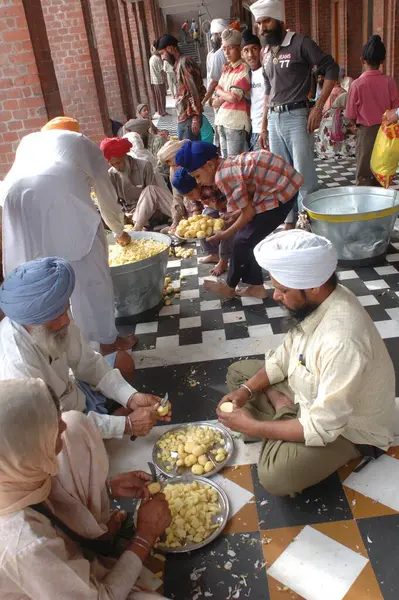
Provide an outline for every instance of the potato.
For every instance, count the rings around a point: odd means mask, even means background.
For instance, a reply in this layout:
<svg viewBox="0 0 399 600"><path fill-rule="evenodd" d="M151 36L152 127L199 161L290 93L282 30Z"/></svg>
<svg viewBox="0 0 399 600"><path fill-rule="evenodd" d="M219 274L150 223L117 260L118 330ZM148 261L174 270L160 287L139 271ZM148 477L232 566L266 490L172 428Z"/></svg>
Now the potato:
<svg viewBox="0 0 399 600"><path fill-rule="evenodd" d="M204 472L207 473L213 470L214 468L214 466L212 462L211 461L207 461L207 462L204 466Z"/></svg>
<svg viewBox="0 0 399 600"><path fill-rule="evenodd" d="M210 218L206 220L207 224L207 225L213 227L215 220L213 218Z"/></svg>
<svg viewBox="0 0 399 600"><path fill-rule="evenodd" d="M162 417L167 415L169 411L169 407L167 403L165 406L159 406L157 410L157 414Z"/></svg>
<svg viewBox="0 0 399 600"><path fill-rule="evenodd" d="M182 459L178 459L176 462L176 466L179 467L184 466L184 460Z"/></svg>
<svg viewBox="0 0 399 600"><path fill-rule="evenodd" d="M198 233L197 231L196 238L199 239L205 239L207 236L205 231L199 231Z"/></svg>
<svg viewBox="0 0 399 600"><path fill-rule="evenodd" d="M184 451L190 454L190 452L191 454L195 445L194 442L187 441L184 447Z"/></svg>
<svg viewBox="0 0 399 600"><path fill-rule="evenodd" d="M197 458L202 455L206 452L206 447L203 445L194 445L192 449L192 454Z"/></svg>
<svg viewBox="0 0 399 600"><path fill-rule="evenodd" d="M147 486L150 494L153 495L158 494L161 490L161 486L159 482L152 482Z"/></svg>
<svg viewBox="0 0 399 600"><path fill-rule="evenodd" d="M209 237L213 235L213 229L210 227L208 227L206 231L206 237Z"/></svg>
<svg viewBox="0 0 399 600"><path fill-rule="evenodd" d="M170 277L166 277L164 281L165 285L167 285L171 283L172 282L172 278Z"/></svg>
<svg viewBox="0 0 399 600"><path fill-rule="evenodd" d="M197 457L191 454L189 454L184 460L185 466L190 467L197 463Z"/></svg>
<svg viewBox="0 0 399 600"><path fill-rule="evenodd" d="M186 239L188 239L192 237L190 231L187 231L183 234L185 235L181 237L184 237Z"/></svg>
<svg viewBox="0 0 399 600"><path fill-rule="evenodd" d="M208 457L205 455L207 454L203 454L198 457L198 464L202 465L200 466L205 466L205 465L208 461Z"/></svg>
<svg viewBox="0 0 399 600"><path fill-rule="evenodd" d="M229 413L233 412L233 403L229 401L222 403L219 408L221 412L224 412Z"/></svg>
<svg viewBox="0 0 399 600"><path fill-rule="evenodd" d="M224 461L226 457L226 455L221 453L217 453L219 454L216 454L215 459L216 462L220 463Z"/></svg>
<svg viewBox="0 0 399 600"><path fill-rule="evenodd" d="M179 224L179 227L187 227L189 225L189 221L187 220L181 220Z"/></svg>
<svg viewBox="0 0 399 600"><path fill-rule="evenodd" d="M203 475L204 471L204 467L199 464L194 464L191 469L192 473L196 475Z"/></svg>

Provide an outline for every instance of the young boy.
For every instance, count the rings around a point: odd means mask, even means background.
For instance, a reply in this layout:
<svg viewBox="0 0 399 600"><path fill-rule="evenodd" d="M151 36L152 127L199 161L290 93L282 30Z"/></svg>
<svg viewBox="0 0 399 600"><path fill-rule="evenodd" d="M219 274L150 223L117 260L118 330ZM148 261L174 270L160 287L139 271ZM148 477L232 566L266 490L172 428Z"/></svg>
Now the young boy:
<svg viewBox="0 0 399 600"><path fill-rule="evenodd" d="M363 48L361 60L365 71L351 86L345 113L345 117L357 125L356 153L356 186L379 186L378 182L371 171L370 162L375 140L385 111L399 107L399 97L396 84L393 78L385 75L379 70L386 57L386 49L379 35L372 35Z"/></svg>
<svg viewBox="0 0 399 600"><path fill-rule="evenodd" d="M220 197L219 190L211 188L207 186L203 188L198 187L194 178L183 168L179 168L175 173L171 184L184 196L184 202L187 212L193 214L198 214L198 206L205 205L202 213L212 218L227 217L226 208L227 202L225 197ZM199 262L204 264L213 263L217 264L211 271L211 275L218 276L222 275L228 268L228 263L232 250L234 237L226 240L211 242L204 239L200 240L202 250L208 255L199 259ZM229 217L234 218L233 213Z"/></svg>

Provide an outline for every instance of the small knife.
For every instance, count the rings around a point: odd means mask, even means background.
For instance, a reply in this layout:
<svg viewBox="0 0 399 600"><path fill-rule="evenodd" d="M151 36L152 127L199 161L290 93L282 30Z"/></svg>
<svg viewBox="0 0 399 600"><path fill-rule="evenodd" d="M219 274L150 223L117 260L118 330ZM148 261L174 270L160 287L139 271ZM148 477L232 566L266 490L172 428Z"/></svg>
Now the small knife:
<svg viewBox="0 0 399 600"><path fill-rule="evenodd" d="M153 462L147 462L148 466L151 473L152 478L153 482L158 482L158 478L156 468Z"/></svg>

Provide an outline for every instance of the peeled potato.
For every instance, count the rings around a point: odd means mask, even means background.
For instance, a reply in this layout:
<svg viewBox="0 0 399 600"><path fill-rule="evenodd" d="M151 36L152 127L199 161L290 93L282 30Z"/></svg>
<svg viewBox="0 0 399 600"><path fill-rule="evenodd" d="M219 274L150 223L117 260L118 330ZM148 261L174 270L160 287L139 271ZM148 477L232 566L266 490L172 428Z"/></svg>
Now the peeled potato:
<svg viewBox="0 0 399 600"><path fill-rule="evenodd" d="M195 445L192 450L192 454L197 458L204 454L206 451L206 447L203 445Z"/></svg>
<svg viewBox="0 0 399 600"><path fill-rule="evenodd" d="M204 472L207 473L213 470L214 466L212 462L210 461L208 461L204 466Z"/></svg>
<svg viewBox="0 0 399 600"><path fill-rule="evenodd" d="M163 406L159 406L157 410L157 414L162 417L167 415L169 411L169 406L167 405Z"/></svg>
<svg viewBox="0 0 399 600"><path fill-rule="evenodd" d="M192 473L196 475L203 475L204 471L204 467L199 464L194 464L191 469Z"/></svg>
<svg viewBox="0 0 399 600"><path fill-rule="evenodd" d="M210 237L213 233L213 231L212 227L208 227L206 231L206 237Z"/></svg>
<svg viewBox="0 0 399 600"><path fill-rule="evenodd" d="M215 461L221 463L219 462L223 462L225 459L226 455L221 453L218 453L215 457Z"/></svg>
<svg viewBox="0 0 399 600"><path fill-rule="evenodd" d="M198 233L197 231L196 238L199 239L205 239L207 236L205 231L199 231Z"/></svg>
<svg viewBox="0 0 399 600"><path fill-rule="evenodd" d="M202 465L200 466L205 466L208 461L208 456L207 458L206 454L203 454L198 457L198 464Z"/></svg>
<svg viewBox="0 0 399 600"><path fill-rule="evenodd" d="M148 485L148 487L149 493L152 495L158 494L161 490L161 486L159 482L153 482Z"/></svg>
<svg viewBox="0 0 399 600"><path fill-rule="evenodd" d="M229 413L233 412L233 406L232 402L228 401L221 404L219 408L221 412L224 412Z"/></svg>
<svg viewBox="0 0 399 600"><path fill-rule="evenodd" d="M190 454L191 454L195 444L193 443L195 442L186 442L186 443L184 447L184 451Z"/></svg>

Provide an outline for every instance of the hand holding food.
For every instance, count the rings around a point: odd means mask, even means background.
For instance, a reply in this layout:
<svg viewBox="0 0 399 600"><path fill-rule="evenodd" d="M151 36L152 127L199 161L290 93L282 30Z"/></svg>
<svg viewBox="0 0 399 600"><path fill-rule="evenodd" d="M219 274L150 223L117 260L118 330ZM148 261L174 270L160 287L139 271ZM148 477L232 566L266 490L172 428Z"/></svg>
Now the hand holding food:
<svg viewBox="0 0 399 600"><path fill-rule="evenodd" d="M163 493L158 493L151 499L141 503L140 507L137 514L137 528L136 532L138 536L147 540L150 545L154 545L157 539L164 533L166 529L171 523L172 518L168 503Z"/></svg>

